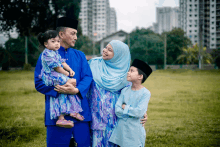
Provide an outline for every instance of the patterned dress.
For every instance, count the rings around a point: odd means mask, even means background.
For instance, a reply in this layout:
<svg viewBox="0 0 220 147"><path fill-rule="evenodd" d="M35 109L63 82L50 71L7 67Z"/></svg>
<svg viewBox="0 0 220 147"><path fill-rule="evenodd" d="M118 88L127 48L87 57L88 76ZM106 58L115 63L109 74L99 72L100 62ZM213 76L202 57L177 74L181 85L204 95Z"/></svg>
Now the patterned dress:
<svg viewBox="0 0 220 147"><path fill-rule="evenodd" d="M115 105L120 95L121 91L113 92L108 91L104 89L99 86L93 81L91 85L90 89L87 95L89 101L90 109L91 107L92 121L91 125L92 133L92 146L95 147L116 147L118 146L112 143L108 141L111 136L113 129L117 124L117 118L115 112ZM129 83L128 87L131 84Z"/></svg>
<svg viewBox="0 0 220 147"><path fill-rule="evenodd" d="M45 48L45 50L43 51L41 59L42 63L42 68L41 73L39 76L39 78L43 78L42 79L47 86L64 85L70 78L66 76L63 74L59 73L54 70L55 67L63 67L61 62L65 62L61 57L57 51L50 50ZM60 95L56 98L54 97L50 97L50 118L52 119L56 119L62 114L78 113L83 111L81 107L81 102L78 96L76 95L58 94Z"/></svg>

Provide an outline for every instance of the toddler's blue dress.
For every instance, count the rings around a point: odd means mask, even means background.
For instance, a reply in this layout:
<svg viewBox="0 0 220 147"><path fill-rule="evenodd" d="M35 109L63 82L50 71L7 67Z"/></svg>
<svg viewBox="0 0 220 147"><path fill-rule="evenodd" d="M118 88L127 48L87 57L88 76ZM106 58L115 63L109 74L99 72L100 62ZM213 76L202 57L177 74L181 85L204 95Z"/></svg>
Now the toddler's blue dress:
<svg viewBox="0 0 220 147"><path fill-rule="evenodd" d="M61 57L57 51L50 50L46 48L45 49L42 54L41 60L42 64L42 68L41 73L39 76L44 81L45 85L50 86L60 85L64 85L70 78L66 76L63 74L59 73L54 70L55 67L63 67L61 63L66 61L62 59L61 58ZM62 94L58 94L60 95L56 98L54 97L50 97L50 118L52 119L56 119L62 114L66 115L67 114L74 113L78 113L83 111L81 107L81 102L80 98L76 95Z"/></svg>

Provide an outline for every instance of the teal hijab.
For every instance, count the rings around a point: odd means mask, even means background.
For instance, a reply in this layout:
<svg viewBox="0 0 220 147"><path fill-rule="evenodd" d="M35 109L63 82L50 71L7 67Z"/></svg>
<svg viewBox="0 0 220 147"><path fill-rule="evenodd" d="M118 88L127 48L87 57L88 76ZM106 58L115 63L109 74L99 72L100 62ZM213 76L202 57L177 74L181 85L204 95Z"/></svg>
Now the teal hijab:
<svg viewBox="0 0 220 147"><path fill-rule="evenodd" d="M126 44L118 40L112 40L109 44L112 46L114 54L114 56L112 59L108 60L103 60L103 58L101 57L94 58L89 61L89 63L93 76L94 81L101 87L105 89L106 90L113 92L120 90L128 84L127 77L127 73L129 70L130 66L130 62L131 58L129 48Z"/></svg>

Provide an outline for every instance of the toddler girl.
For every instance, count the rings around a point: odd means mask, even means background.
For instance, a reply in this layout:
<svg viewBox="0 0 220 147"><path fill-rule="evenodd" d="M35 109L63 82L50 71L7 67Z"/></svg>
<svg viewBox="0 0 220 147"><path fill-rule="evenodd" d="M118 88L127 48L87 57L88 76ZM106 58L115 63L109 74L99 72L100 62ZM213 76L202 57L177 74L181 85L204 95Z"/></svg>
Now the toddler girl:
<svg viewBox="0 0 220 147"><path fill-rule="evenodd" d="M76 87L76 80L74 79L69 78L68 76L73 77L75 73L65 62L61 57L58 52L58 50L60 47L60 40L57 31L53 30L49 30L44 33L40 33L38 36L38 40L42 46L46 47L45 48L41 56L42 68L41 73L39 77L44 81L45 85L49 86L62 85L68 84L72 84ZM61 127L70 128L74 126L73 122L65 120L64 116L66 115L70 115L70 116L82 121L84 117L78 113L83 111L81 107L81 102L78 96L76 95L58 94L60 95L56 98L54 97L50 97L50 118L53 119L58 119L56 123L56 125Z"/></svg>

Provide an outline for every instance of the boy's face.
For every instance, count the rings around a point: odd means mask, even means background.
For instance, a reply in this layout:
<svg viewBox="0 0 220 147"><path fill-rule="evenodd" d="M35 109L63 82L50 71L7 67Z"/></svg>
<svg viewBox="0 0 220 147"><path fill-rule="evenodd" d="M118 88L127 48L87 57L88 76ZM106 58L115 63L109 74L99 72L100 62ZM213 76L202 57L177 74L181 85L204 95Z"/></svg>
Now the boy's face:
<svg viewBox="0 0 220 147"><path fill-rule="evenodd" d="M133 82L141 79L142 75L139 75L138 73L138 69L136 67L132 66L131 66L129 71L128 72L127 77L127 81Z"/></svg>
<svg viewBox="0 0 220 147"><path fill-rule="evenodd" d="M49 39L46 43L45 41L45 44L44 44L47 49L48 47L48 49L56 51L57 50L60 48L60 39L57 35L57 37Z"/></svg>

